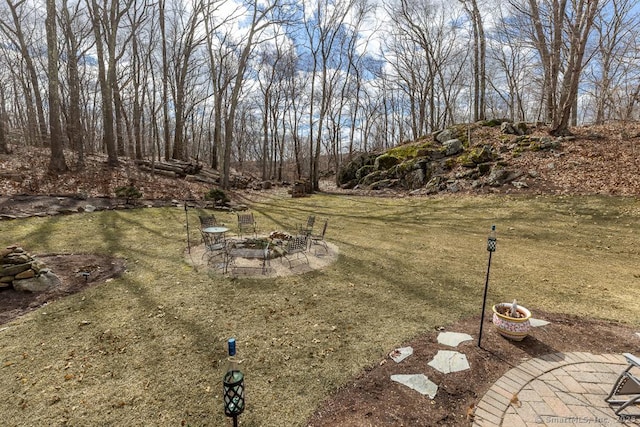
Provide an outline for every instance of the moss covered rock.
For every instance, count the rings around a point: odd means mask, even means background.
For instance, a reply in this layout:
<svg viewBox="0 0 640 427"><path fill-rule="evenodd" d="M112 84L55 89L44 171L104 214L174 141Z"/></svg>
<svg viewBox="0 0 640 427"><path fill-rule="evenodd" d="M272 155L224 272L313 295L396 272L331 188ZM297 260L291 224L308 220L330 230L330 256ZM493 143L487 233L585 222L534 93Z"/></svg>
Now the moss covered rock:
<svg viewBox="0 0 640 427"><path fill-rule="evenodd" d="M374 169L378 171L383 170L387 170L392 168L400 163L400 159L392 155L388 154L382 154L375 159L374 165Z"/></svg>

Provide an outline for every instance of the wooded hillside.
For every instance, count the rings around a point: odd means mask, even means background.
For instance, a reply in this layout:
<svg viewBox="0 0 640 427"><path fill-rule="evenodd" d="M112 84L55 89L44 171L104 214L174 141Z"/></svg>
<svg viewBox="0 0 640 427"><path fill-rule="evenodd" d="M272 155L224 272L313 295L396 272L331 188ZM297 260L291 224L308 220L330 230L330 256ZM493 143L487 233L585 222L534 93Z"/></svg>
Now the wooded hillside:
<svg viewBox="0 0 640 427"><path fill-rule="evenodd" d="M554 150L526 151L518 156L506 156L503 160L510 168L535 172L535 177L527 180L527 187L518 187L508 184L498 187L460 188L460 193L477 193L591 194L640 195L640 123L573 128L576 137L564 140L560 147ZM12 154L0 154L0 195L6 196L18 194L77 195L114 197L115 188L132 183L141 190L145 199L181 200L187 198L202 199L205 192L218 185L212 184L218 174L205 165L196 175L163 170L164 165L155 165L155 174L148 169L152 166L147 163L138 164L133 161L124 161L116 168L107 167L106 156L87 156L85 169L76 171L72 170L58 176L48 174L46 150L28 147L12 146ZM364 188L347 190L336 188L335 177L326 177L321 186L323 191L328 191L388 196L393 195L402 196L411 193L400 188L389 188L374 190ZM281 181L273 181L273 190L263 190L263 182L254 176L234 174L234 181L239 184L233 191L288 191ZM498 128L482 127L473 132L473 143L479 146L498 143L505 138ZM463 165L448 171L448 176L453 179L464 170ZM210 176L211 181L198 180L196 176ZM412 193L417 195L426 193L419 190ZM176 170L181 170L177 163L172 167ZM540 134L545 134L545 129L539 129Z"/></svg>

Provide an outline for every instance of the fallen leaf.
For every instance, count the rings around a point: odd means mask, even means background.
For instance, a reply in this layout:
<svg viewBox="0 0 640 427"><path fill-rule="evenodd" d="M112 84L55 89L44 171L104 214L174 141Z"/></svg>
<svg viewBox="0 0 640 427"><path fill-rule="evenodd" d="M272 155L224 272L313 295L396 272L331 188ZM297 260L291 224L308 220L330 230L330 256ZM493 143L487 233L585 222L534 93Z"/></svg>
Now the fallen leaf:
<svg viewBox="0 0 640 427"><path fill-rule="evenodd" d="M467 421L472 422L474 421L475 413L475 404L473 403L472 402L466 412L466 417Z"/></svg>
<svg viewBox="0 0 640 427"><path fill-rule="evenodd" d="M511 404L515 407L521 407L522 405L522 404L519 400L517 393L514 393L510 401Z"/></svg>

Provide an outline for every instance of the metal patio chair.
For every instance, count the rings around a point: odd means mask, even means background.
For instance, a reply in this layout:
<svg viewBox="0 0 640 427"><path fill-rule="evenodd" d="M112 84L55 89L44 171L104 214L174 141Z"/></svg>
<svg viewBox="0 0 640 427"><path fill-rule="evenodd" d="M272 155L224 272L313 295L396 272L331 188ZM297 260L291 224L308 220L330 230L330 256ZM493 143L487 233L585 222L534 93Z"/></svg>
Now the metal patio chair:
<svg viewBox="0 0 640 427"><path fill-rule="evenodd" d="M255 221L252 213L237 213L238 227L238 233L239 237L246 233L253 234L254 237L257 237L257 225Z"/></svg>
<svg viewBox="0 0 640 427"><path fill-rule="evenodd" d="M640 404L640 371L640 358L629 353L622 353L628 363L627 367L620 375L616 381L610 393L605 400L613 407L616 415L628 417L640 417L640 411L621 413L626 409Z"/></svg>
<svg viewBox="0 0 640 427"><path fill-rule="evenodd" d="M207 257L207 263L210 264L215 260L219 258L221 260L215 265L225 271L226 271L227 257L227 242L224 233L208 233L201 230L202 237L205 248L202 258Z"/></svg>
<svg viewBox="0 0 640 427"><path fill-rule="evenodd" d="M309 215L306 224L303 226L299 227L298 234L303 235L310 236L312 233L315 221L315 215Z"/></svg>
<svg viewBox="0 0 640 427"><path fill-rule="evenodd" d="M216 219L214 215L210 214L211 215L199 215L199 217L201 229L217 226L218 224Z"/></svg>
<svg viewBox="0 0 640 427"><path fill-rule="evenodd" d="M327 254L329 252L328 247L326 242L325 241L325 236L328 225L328 221L329 220L325 219L323 225L321 233L316 235L312 234L309 236L310 242L310 246L317 245L321 245L324 249Z"/></svg>
<svg viewBox="0 0 640 427"><path fill-rule="evenodd" d="M309 265L309 261L306 252L308 248L308 236L302 235L298 235L286 241L283 248L283 252L281 260L286 260L289 264L289 268L292 268L294 261L298 260L302 261L303 257L305 262Z"/></svg>

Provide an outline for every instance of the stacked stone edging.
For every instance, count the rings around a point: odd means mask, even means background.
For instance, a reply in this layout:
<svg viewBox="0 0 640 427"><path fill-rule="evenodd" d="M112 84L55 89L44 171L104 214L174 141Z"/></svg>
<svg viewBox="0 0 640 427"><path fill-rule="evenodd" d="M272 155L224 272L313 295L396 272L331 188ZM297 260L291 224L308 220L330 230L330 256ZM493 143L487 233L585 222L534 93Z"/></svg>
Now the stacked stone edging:
<svg viewBox="0 0 640 427"><path fill-rule="evenodd" d="M99 198L79 199L75 197L67 196L16 195L6 197L0 196L0 221L21 219L32 217L46 217L107 210L119 210L139 208L166 207L183 207L186 200L168 200L137 200L129 204L123 199L103 197ZM246 205L234 202L223 206L217 206L213 201L187 200L188 208L210 209L224 211L239 211L249 209ZM23 206L23 201L28 201L27 206Z"/></svg>
<svg viewBox="0 0 640 427"><path fill-rule="evenodd" d="M16 290L33 292L44 290L59 283L59 279L48 270L46 266L37 260L22 248L16 245L12 245L0 250L0 289L4 289L12 287Z"/></svg>

